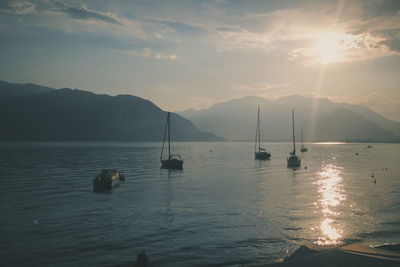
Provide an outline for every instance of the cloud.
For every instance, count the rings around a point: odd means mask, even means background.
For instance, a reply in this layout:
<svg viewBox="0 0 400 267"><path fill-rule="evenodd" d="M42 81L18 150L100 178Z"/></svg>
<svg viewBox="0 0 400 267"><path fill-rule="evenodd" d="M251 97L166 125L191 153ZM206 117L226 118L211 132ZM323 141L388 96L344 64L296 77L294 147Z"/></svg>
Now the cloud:
<svg viewBox="0 0 400 267"><path fill-rule="evenodd" d="M387 47L390 52L398 53L400 49L399 38L400 40L400 26L399 22L400 10L400 1L394 0L382 0L380 1L366 0L364 1L359 1L358 4L359 11L355 14L347 24L347 31L349 34L364 35L368 34L374 38L381 39L378 45L383 45Z"/></svg>
<svg viewBox="0 0 400 267"><path fill-rule="evenodd" d="M374 0L364 0L359 3L362 5L365 17L377 16L388 15L399 15L400 7L400 1L396 0L382 0L378 1Z"/></svg>
<svg viewBox="0 0 400 267"><path fill-rule="evenodd" d="M197 35L205 33L206 30L204 28L194 25L191 24L178 21L170 20L163 20L159 22L161 23L168 26L178 32L186 34L192 34Z"/></svg>
<svg viewBox="0 0 400 267"><path fill-rule="evenodd" d="M236 18L236 25L232 26L226 26L226 23L216 25L210 30L219 38L216 42L217 50L221 52L234 50L249 51L268 52L287 53L289 49L295 49L298 42L305 42L311 34L326 28L325 25L321 25L320 15L311 16L310 12L299 9L285 9L263 13L259 12L255 14L247 14L244 19Z"/></svg>
<svg viewBox="0 0 400 267"><path fill-rule="evenodd" d="M142 48L144 49L127 51L121 51L123 52L121 53L134 55L146 58L150 58L160 60L173 60L171 61L178 59L178 56L174 54L167 55L157 52L154 51L150 48Z"/></svg>
<svg viewBox="0 0 400 267"><path fill-rule="evenodd" d="M262 50L267 51L271 46L271 40L265 35L250 32L246 30L242 29L243 30L237 29L234 31L229 31L225 30L221 31L221 28L216 28L215 33L220 39L216 43L217 51L222 52L236 50L245 51L258 50Z"/></svg>
<svg viewBox="0 0 400 267"><path fill-rule="evenodd" d="M9 13L20 15L32 13L36 11L36 5L31 2L22 0L2 0L0 3L0 12Z"/></svg>
<svg viewBox="0 0 400 267"><path fill-rule="evenodd" d="M72 18L74 19L85 20L93 20L100 21L108 23L120 25L121 24L119 20L115 17L107 13L105 13L93 10L90 10L83 5L80 7L70 7L63 4L58 5L62 6L59 10L59 11L68 15Z"/></svg>
<svg viewBox="0 0 400 267"><path fill-rule="evenodd" d="M393 55L396 52L389 48L386 43L387 39L366 33L354 35L339 32L337 33L334 32L315 36L312 40L315 45L297 48L288 52L287 60L290 62L299 62L303 65L307 66L312 65L342 62L348 62L370 60L381 57Z"/></svg>
<svg viewBox="0 0 400 267"><path fill-rule="evenodd" d="M128 12L117 10L115 11L112 5L108 7L103 5L101 10L95 5L88 6L83 4L79 7L66 4L63 2L54 0L45 5L41 6L42 17L38 18L35 22L38 26L66 32L88 32L94 34L113 36L120 40L131 40L132 38L147 39L163 39L167 33L174 31L172 28L158 21L150 19L145 16L133 16ZM104 10L111 10L114 12L104 12ZM68 21L69 17L73 19Z"/></svg>
<svg viewBox="0 0 400 267"><path fill-rule="evenodd" d="M389 29L377 31L373 34L380 36L381 36L385 39L380 43L385 45L393 51L399 52L400 54L400 28L396 28L398 29Z"/></svg>
<svg viewBox="0 0 400 267"><path fill-rule="evenodd" d="M273 90L280 89L290 86L290 84L288 83L279 83L275 84L267 83L259 83L261 84L245 85L239 85L236 87L240 90L244 91L260 93Z"/></svg>
<svg viewBox="0 0 400 267"><path fill-rule="evenodd" d="M225 26L220 26L213 29L217 32L243 32L243 29L241 27Z"/></svg>
<svg viewBox="0 0 400 267"><path fill-rule="evenodd" d="M16 15L10 11L10 6L0 0L1 12L9 11L0 15L0 46L5 47L29 47L29 51L34 50L49 49L60 50L70 46L70 50L82 51L87 50L91 51L103 49L105 54L117 50L126 51L150 47L158 51L175 49L176 41L164 38L166 34L174 30L166 25L139 17L136 19L124 17L124 13L102 6L91 5L73 6L67 2L48 0L35 2L35 11L27 15ZM152 58L177 60L176 54L168 55L154 52Z"/></svg>
<svg viewBox="0 0 400 267"><path fill-rule="evenodd" d="M302 65L309 65L318 64L318 56L313 49L318 40L318 35L328 32L344 32L348 38L352 38L351 43L344 41L343 57L337 61L346 62L357 60L367 60L389 55L399 51L399 39L396 33L399 27L396 17L397 1L357 1L349 3L340 1L343 5L339 8L336 4L319 2L314 5L302 1L288 5L287 3L267 4L261 1L245 4L241 2L221 1L202 3L191 1L181 4L174 2L167 4L160 2L158 6L145 3L122 3L106 2L100 5L90 2L79 7L53 0L37 6L43 7L47 14L53 13L64 14L78 22L88 21L84 27L80 28L72 23L50 23L47 27L56 27L50 24L71 30L103 34L105 32L120 39L125 39L132 35L137 38L149 40L157 39L172 43L177 46L193 42L193 38L188 39L188 34L192 37L201 37L206 45L218 52L240 51L247 52L271 53L277 55L286 55L289 62ZM184 11L173 17L171 15L180 6ZM135 10L134 17L130 16L128 11ZM360 14L364 14L364 18L360 20ZM27 1L15 1L20 2L33 4ZM115 25L107 28L106 24ZM392 32L384 32L392 28Z"/></svg>
<svg viewBox="0 0 400 267"><path fill-rule="evenodd" d="M399 36L400 25L398 21L400 1L379 1L379 5L372 1L358 1L350 2L340 1L339 5L326 4L322 1L314 7L307 7L284 8L262 13L262 9L256 12L244 14L234 20L237 25L233 26L225 26L229 18L219 24L208 27L215 37L216 51L223 52L237 50L241 51L267 53L286 55L289 62L306 66L324 63L347 62L369 60L398 54L400 45ZM327 51L323 52L316 47L328 35L338 35L341 48L336 48L336 57ZM327 46L327 50L332 49Z"/></svg>

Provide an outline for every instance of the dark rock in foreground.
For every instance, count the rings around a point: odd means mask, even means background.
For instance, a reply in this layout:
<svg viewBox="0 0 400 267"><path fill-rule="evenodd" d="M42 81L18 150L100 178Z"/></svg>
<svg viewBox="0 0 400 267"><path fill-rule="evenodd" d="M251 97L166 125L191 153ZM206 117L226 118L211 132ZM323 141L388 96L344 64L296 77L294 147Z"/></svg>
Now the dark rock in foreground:
<svg viewBox="0 0 400 267"><path fill-rule="evenodd" d="M124 181L125 177L117 170L111 169L103 169L100 174L97 175L93 180L93 192L102 192L111 190L114 187L119 184L120 181Z"/></svg>
<svg viewBox="0 0 400 267"><path fill-rule="evenodd" d="M136 262L135 267L147 267L149 266L149 262L147 257L145 253L143 252L142 252L137 255L137 259Z"/></svg>

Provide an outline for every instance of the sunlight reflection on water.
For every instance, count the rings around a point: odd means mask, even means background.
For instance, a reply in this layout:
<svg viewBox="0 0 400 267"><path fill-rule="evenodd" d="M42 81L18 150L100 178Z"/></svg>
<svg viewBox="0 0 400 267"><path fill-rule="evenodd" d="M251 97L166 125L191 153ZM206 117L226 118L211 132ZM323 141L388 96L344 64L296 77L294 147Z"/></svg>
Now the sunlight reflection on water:
<svg viewBox="0 0 400 267"><path fill-rule="evenodd" d="M314 204L321 213L322 215L321 222L319 228L321 231L321 236L313 243L320 245L333 245L340 244L341 242L343 231L337 223L336 224L333 218L340 216L340 212L334 210L346 199L346 193L343 187L342 178L341 176L342 168L332 164L324 165L321 171L317 172L318 179L315 183L318 187L319 199Z"/></svg>

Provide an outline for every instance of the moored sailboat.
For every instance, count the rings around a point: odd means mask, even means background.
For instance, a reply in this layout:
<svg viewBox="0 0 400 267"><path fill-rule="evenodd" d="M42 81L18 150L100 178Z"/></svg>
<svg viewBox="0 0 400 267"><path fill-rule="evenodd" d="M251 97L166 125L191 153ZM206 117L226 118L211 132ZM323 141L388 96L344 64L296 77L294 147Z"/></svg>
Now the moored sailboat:
<svg viewBox="0 0 400 267"><path fill-rule="evenodd" d="M267 152L266 149L261 147L260 134L261 136L260 123L260 108L258 107L257 123L256 132L255 142L254 151L255 159L262 160L266 160L270 158L271 157L271 153Z"/></svg>
<svg viewBox="0 0 400 267"><path fill-rule="evenodd" d="M294 110L292 110L292 120L293 146L293 150L294 151L290 152L290 156L287 159L287 167L294 168L300 167L301 163L301 161L297 155L296 156L295 138L294 120Z"/></svg>
<svg viewBox="0 0 400 267"><path fill-rule="evenodd" d="M182 169L183 167L183 162L184 162L180 155L175 155L171 154L170 141L170 112L168 112L167 115L166 125L165 128L163 142L160 158L161 164L162 164L162 168L169 169ZM164 159L163 160L163 155L166 138L167 134L168 136L168 158Z"/></svg>

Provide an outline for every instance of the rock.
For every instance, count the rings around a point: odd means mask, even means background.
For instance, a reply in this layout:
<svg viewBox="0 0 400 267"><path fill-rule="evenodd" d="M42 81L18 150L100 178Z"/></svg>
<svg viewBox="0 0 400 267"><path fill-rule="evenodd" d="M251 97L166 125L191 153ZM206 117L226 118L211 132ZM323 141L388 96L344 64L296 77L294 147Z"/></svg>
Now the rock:
<svg viewBox="0 0 400 267"><path fill-rule="evenodd" d="M148 267L149 262L147 257L145 253L146 252L142 252L137 255L137 259L136 262L135 267Z"/></svg>

